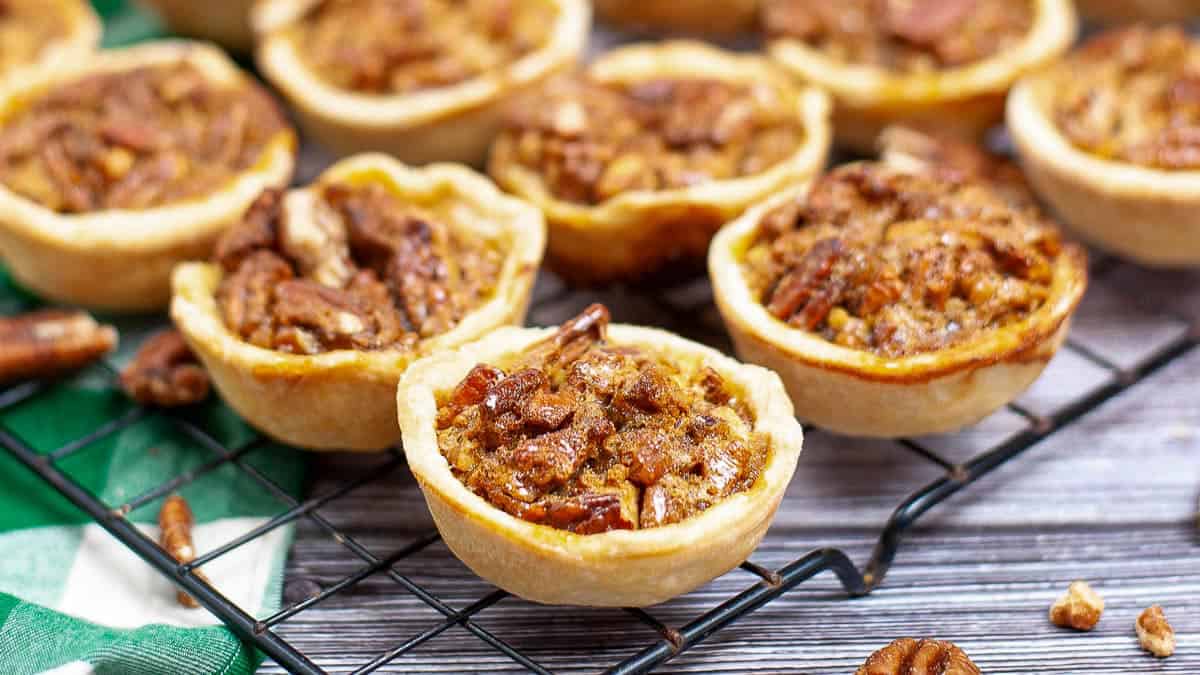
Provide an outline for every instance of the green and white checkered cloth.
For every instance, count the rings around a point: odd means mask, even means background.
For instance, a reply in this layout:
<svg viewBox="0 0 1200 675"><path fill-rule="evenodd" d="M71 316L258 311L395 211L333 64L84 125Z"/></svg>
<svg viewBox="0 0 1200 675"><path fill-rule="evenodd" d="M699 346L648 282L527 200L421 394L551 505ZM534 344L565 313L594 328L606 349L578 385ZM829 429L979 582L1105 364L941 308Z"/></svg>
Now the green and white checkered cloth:
<svg viewBox="0 0 1200 675"><path fill-rule="evenodd" d="M139 675L196 675L253 673L262 655L236 637L204 609L187 609L177 604L175 587L10 455L0 449L0 675L36 673ZM66 458L58 466L113 507L214 458L211 452L185 436L162 417L151 416ZM113 385L110 374L95 366L0 415L0 424L40 452L47 452L83 436L133 407ZM201 553L236 538L287 508L236 466L225 465L179 490L195 514L194 542ZM289 525L249 543L203 567L215 588L248 613L262 618L279 608L284 561L293 534ZM161 35L161 26L127 0L93 0L105 23L105 46L117 46ZM265 442L243 458L295 496L301 490L304 462L300 452ZM228 447L240 447L258 436L214 397L195 414L209 432ZM119 369L148 332L166 325L163 317L114 321L121 333L121 351L108 362ZM14 288L0 268L0 315L14 314L36 305L36 300ZM128 518L155 540L160 499L133 511Z"/></svg>
<svg viewBox="0 0 1200 675"><path fill-rule="evenodd" d="M180 607L174 586L9 454L0 452L0 674L49 673L79 675L87 673L208 675L252 673L262 656L227 630L206 610ZM66 458L57 465L112 508L214 458L212 454L160 416L151 416ZM40 452L51 451L132 410L133 404L112 386L111 375L97 365L0 414L0 425ZM195 513L194 543L200 553L232 540L287 508L242 470L227 464L180 489ZM203 567L213 586L248 613L262 618L279 608L285 558L292 536L291 526L278 528ZM301 489L304 461L299 451L265 442L243 458L295 496ZM204 428L227 447L242 447L258 436L215 398L193 413ZM109 361L116 368L126 361L147 332L160 327L161 320L117 320L123 346ZM33 302L11 287L0 270L0 314L17 314ZM161 498L129 513L130 520L155 540Z"/></svg>

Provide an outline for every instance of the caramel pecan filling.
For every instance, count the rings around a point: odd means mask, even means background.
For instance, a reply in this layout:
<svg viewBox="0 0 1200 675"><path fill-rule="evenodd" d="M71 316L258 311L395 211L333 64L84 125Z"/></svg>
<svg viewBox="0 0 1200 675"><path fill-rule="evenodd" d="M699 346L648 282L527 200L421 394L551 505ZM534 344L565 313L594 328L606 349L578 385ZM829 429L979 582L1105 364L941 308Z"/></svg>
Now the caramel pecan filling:
<svg viewBox="0 0 1200 675"><path fill-rule="evenodd" d="M95 74L55 87L0 124L0 180L11 190L59 213L81 213L107 209L143 209L206 195L216 190L259 160L265 147L286 123L267 93L254 86L217 87L192 65L182 63L142 67L124 71Z"/></svg>
<svg viewBox="0 0 1200 675"><path fill-rule="evenodd" d="M767 84L743 85L715 80L675 80L661 79L624 86L603 85L586 79L559 83L543 94L543 100L529 103L511 117L506 133L515 141L516 161L539 172L552 195L568 201L594 205L629 190L662 190L686 187L710 181L736 178L761 173L792 155L804 140L804 130L798 118L794 97Z"/></svg>
<svg viewBox="0 0 1200 675"><path fill-rule="evenodd" d="M219 243L214 257L226 273L217 291L217 302L228 329L257 346L289 353L312 354L341 349L365 350L406 349L423 339L446 332L491 295L503 264L502 253L490 242L460 235L433 213L407 203L379 184L354 187L334 183L323 188L313 202L291 209L278 191L265 192L247 213L242 223L228 231ZM302 193L293 193L286 198L304 200Z"/></svg>
<svg viewBox="0 0 1200 675"><path fill-rule="evenodd" d="M553 337L532 347L502 367L480 364L452 391L439 397L438 444L457 479L495 506L518 518L581 534L653 527L678 522L702 512L730 495L751 488L766 462L768 442L752 430L754 418L732 387L712 368L679 364L634 347L606 345L604 337L609 312L595 304L578 317L564 324Z"/></svg>
<svg viewBox="0 0 1200 675"><path fill-rule="evenodd" d="M786 205L767 215L744 261L744 272L751 288L772 315L794 327L817 334L834 343L894 358L951 347L983 332L1014 324L1040 308L1049 297L1056 261L1065 249L1058 231L1032 210L1018 209L988 185L944 170L902 174L877 164L857 164L838 169L818 181L807 198Z"/></svg>
<svg viewBox="0 0 1200 675"><path fill-rule="evenodd" d="M769 37L801 40L823 51L831 57L848 63L870 65L906 73L915 73L962 66L983 60L1014 46L1031 30L1035 16L1032 0L837 0L766 0L762 20Z"/></svg>
<svg viewBox="0 0 1200 675"><path fill-rule="evenodd" d="M1080 149L1100 156L1151 167L1175 170L1200 168L1200 43L1189 37L1181 27L1148 28L1142 25L1107 32L1095 38L1056 67L1054 78L1053 118L1061 132Z"/></svg>
<svg viewBox="0 0 1200 675"><path fill-rule="evenodd" d="M507 65L539 48L547 40L556 16L551 5L543 0L322 0L291 31L302 57L322 78L339 88L373 94L395 94L453 85Z"/></svg>
<svg viewBox="0 0 1200 675"><path fill-rule="evenodd" d="M68 29L63 16L65 9L58 0L0 0L0 72L16 66L35 62L48 45L65 36Z"/></svg>

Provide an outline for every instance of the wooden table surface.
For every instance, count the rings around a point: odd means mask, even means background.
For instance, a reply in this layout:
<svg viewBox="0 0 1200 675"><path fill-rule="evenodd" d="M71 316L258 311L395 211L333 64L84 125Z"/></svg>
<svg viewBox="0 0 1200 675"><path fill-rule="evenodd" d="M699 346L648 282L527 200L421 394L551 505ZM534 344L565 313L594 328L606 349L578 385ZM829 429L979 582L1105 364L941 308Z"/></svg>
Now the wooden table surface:
<svg viewBox="0 0 1200 675"><path fill-rule="evenodd" d="M1195 529L1200 467L1200 350L1193 350L927 514L904 544L884 585L868 598L848 599L831 573L821 574L666 664L662 672L851 673L871 651L900 636L934 636L955 641L988 673L1200 673L1200 536ZM855 440L814 431L808 435L795 478L766 539L750 560L774 569L819 547L836 546L862 566L890 513L908 493L938 476L940 469L893 442ZM1070 344L1019 404L1034 414L1048 414L1118 375L1097 363L1106 361L1119 369L1132 368L1200 324L1200 274L1148 272L1120 262L1096 261L1093 283L1075 322ZM298 616L279 630L328 670L348 671L435 624L443 617L381 574ZM552 671L599 672L655 642L657 634L622 610L541 607L510 597L479 614L475 621ZM558 322L593 299L610 303L618 320L655 323L721 347L728 343L703 280L664 293L568 292L550 277L541 280L531 323ZM433 527L416 484L403 468L327 506L321 513L382 557L429 532ZM521 670L516 664L457 625L393 663L380 672L459 672ZM300 527L288 568L285 596L296 600L362 567L338 542L311 526ZM437 542L394 568L460 610L493 591ZM1046 610L1072 579L1088 579L1106 599L1107 609L1096 631L1082 635L1049 625ZM1005 440L1030 422L1006 409L964 433L916 442L957 462ZM699 590L647 611L668 626L681 626L757 580L737 569ZM1132 626L1137 613L1154 602L1162 605L1178 633L1178 654L1161 662L1139 651ZM331 489L379 459L331 455L314 464L313 495Z"/></svg>

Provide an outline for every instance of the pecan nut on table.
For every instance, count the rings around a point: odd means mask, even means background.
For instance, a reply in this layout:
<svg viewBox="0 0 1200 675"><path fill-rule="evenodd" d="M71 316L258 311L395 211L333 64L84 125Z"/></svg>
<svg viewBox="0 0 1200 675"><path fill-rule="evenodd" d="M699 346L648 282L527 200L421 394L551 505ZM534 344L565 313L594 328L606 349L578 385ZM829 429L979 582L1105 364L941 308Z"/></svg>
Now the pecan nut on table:
<svg viewBox="0 0 1200 675"><path fill-rule="evenodd" d="M928 639L919 639L904 638L895 641L871 655L863 665L856 671L855 675L980 675L981 671L970 659L963 650L950 642Z"/></svg>
<svg viewBox="0 0 1200 675"><path fill-rule="evenodd" d="M120 379L122 387L131 398L143 404L171 407L193 404L205 399L209 391L208 377L187 345L182 336L177 330L165 330L149 338L142 344L134 358L121 373Z"/></svg>
<svg viewBox="0 0 1200 675"><path fill-rule="evenodd" d="M81 368L111 352L117 344L118 336L114 327L99 324L86 312L49 309L10 317L0 317L0 382L7 382L24 378L45 377Z"/></svg>

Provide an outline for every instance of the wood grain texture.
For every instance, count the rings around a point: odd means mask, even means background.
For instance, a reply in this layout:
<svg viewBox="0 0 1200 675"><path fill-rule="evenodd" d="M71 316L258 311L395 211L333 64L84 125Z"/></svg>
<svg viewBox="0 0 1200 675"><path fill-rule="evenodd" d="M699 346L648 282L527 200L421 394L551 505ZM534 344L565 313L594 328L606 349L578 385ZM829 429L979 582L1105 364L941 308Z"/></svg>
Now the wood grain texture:
<svg viewBox="0 0 1200 675"><path fill-rule="evenodd" d="M1200 542L1195 521L1200 482L1200 351L1194 350L1142 383L1128 390L928 514L905 543L883 587L867 598L849 600L831 574L822 574L666 664L661 672L848 673L876 648L901 636L935 636L959 643L987 673L1200 672ZM939 468L893 442L848 439L813 430L777 520L752 561L774 569L822 546L839 547L861 566L892 509L911 491L940 474ZM1029 413L1047 415L1120 375L1101 363L1133 368L1200 322L1200 273L1151 273L1122 263L1102 263L1071 335L1071 344L1018 403ZM427 629L443 618L384 575L378 575L283 624L278 630L330 671L347 671ZM656 641L654 631L623 611L541 607L510 597L479 614L474 621L551 670L596 673ZM555 323L593 300L609 302L618 320L653 323L726 349L728 343L703 279L654 293L625 289L603 292L570 292L548 277L538 287L533 323ZM321 513L382 557L433 527L418 489L404 468L327 506ZM518 666L458 626L451 628L380 672L521 671ZM346 549L312 525L301 525L288 569L287 599L298 600L363 566ZM393 568L460 609L493 591L437 543ZM1053 627L1045 617L1050 603L1074 578L1088 579L1107 599L1107 611L1095 632L1081 635ZM1028 417L1006 409L962 434L916 441L952 461L962 461L1030 425ZM758 580L739 569L684 597L648 610L668 626L681 626ZM1150 603L1162 604L1178 633L1176 656L1161 662L1139 651L1132 627L1135 616ZM369 457L329 456L316 462L311 492L319 495L380 461Z"/></svg>

